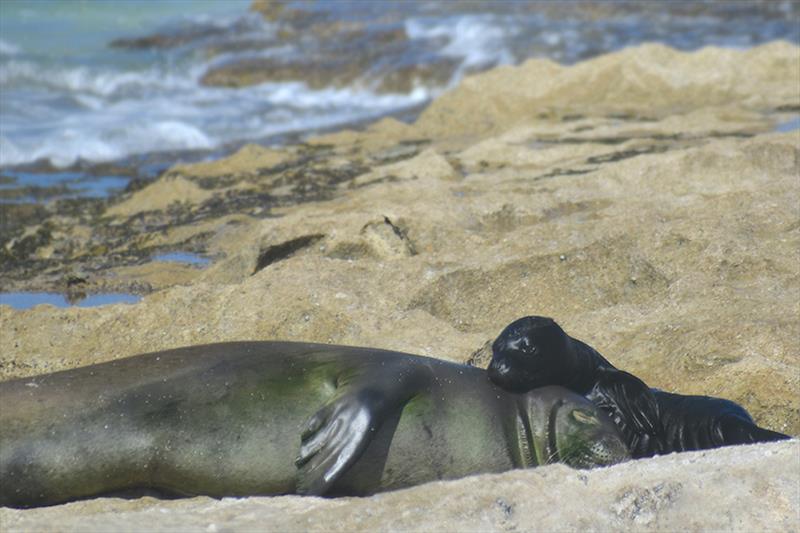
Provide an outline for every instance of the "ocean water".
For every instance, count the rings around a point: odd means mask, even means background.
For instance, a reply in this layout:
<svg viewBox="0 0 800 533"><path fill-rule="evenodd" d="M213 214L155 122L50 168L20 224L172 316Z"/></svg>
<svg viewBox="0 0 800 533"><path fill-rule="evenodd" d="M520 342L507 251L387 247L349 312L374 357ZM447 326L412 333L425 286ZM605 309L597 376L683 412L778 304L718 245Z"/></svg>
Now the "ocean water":
<svg viewBox="0 0 800 533"><path fill-rule="evenodd" d="M93 307L105 305L120 304L133 304L141 301L141 296L125 293L102 293L89 295L76 302L70 302L65 295L60 293L38 292L2 292L0 295L0 305L8 305L15 309L26 309L40 305L46 304L58 307L68 307L74 305L81 307Z"/></svg>
<svg viewBox="0 0 800 533"><path fill-rule="evenodd" d="M110 175L88 179L65 172L27 173L15 167L36 162L63 169L91 163L125 160L141 154L170 153L222 154L247 141L274 142L277 136L338 127L407 111L412 114L467 74L502 64L516 64L530 57L546 57L568 63L646 41L658 41L685 50L710 45L748 47L779 38L800 43L800 8L796 2L632 2L600 5L582 2L548 3L525 2L347 1L287 2L286 17L269 20L250 10L251 0L0 0L0 171L4 185L82 183L69 194L107 194L124 187L125 177ZM212 70L242 61L275 61L289 67L289 74L247 87L207 86L202 80ZM330 81L318 73L330 72Z"/></svg>
<svg viewBox="0 0 800 533"><path fill-rule="evenodd" d="M212 261L210 259L190 252L167 252L169 253L157 254L151 258L152 261L167 262L171 262L202 267L209 265Z"/></svg>

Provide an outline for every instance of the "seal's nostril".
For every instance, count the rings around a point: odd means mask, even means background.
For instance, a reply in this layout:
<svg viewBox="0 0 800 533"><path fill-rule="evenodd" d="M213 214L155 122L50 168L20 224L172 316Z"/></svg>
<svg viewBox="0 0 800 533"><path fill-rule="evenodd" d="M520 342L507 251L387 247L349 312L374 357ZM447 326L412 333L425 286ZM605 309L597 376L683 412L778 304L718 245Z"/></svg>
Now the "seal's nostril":
<svg viewBox="0 0 800 533"><path fill-rule="evenodd" d="M498 362L493 360L489 368L490 372L496 375L503 375L509 373L510 368L504 361Z"/></svg>

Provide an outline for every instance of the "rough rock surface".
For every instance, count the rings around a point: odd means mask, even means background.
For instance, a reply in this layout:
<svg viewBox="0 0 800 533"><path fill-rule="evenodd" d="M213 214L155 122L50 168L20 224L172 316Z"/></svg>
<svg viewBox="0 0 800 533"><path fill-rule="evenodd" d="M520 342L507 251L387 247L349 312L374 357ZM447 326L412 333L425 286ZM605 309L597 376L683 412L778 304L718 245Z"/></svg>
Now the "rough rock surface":
<svg viewBox="0 0 800 533"><path fill-rule="evenodd" d="M0 510L0 525L5 533L50 530L56 523L59 531L91 532L186 531L328 531L665 531L797 531L800 518L800 441L787 442L663 456L590 471L576 471L560 465L496 475L475 476L454 481L436 482L400 491L363 498L322 499L293 496L214 500L207 498L161 502L148 498L131 501L108 499L80 502L32 511Z"/></svg>
<svg viewBox="0 0 800 533"><path fill-rule="evenodd" d="M42 306L21 312L0 305L0 377L13 378L183 345L242 339L287 339L373 346L483 364L486 344L511 320L527 314L553 315L571 335L592 344L615 364L666 390L722 396L743 404L761 425L797 436L800 424L800 131L774 132L775 125L795 119L800 111L800 49L783 42L744 51L712 49L685 54L660 46L640 46L567 68L540 59L474 76L430 106L414 125L386 119L362 131L334 133L281 149L249 148L229 160L177 167L147 188L128 194L93 222L32 224L27 234L58 228L57 237L30 241L32 261L51 261L26 285L47 284L78 269L87 287L139 287L146 295L139 304L82 309ZM558 467L430 485L367 499L317 500L290 498L227 500L85 502L50 509L0 513L4 528L31 530L57 521L66 529L182 526L210 530L274 523L289 529L682 529L799 530L800 448L793 442L639 461L597 472L576 472ZM189 248L215 258L210 268L171 269L141 260L145 251Z"/></svg>

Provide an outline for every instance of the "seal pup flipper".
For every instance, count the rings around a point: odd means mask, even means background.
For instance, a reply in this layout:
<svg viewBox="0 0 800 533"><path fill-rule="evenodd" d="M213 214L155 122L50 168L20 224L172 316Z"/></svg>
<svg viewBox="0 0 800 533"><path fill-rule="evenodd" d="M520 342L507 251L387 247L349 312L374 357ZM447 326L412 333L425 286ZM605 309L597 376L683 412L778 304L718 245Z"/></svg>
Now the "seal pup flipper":
<svg viewBox="0 0 800 533"><path fill-rule="evenodd" d="M326 494L336 482L364 453L383 423L391 414L400 412L409 400L428 387L433 378L433 372L428 364L409 364L407 360L401 359L392 362L382 362L379 371L354 372L348 375L339 376L337 380L337 394L306 421L301 434L301 447L294 464L298 467L297 482L297 493L320 496Z"/></svg>
<svg viewBox="0 0 800 533"><path fill-rule="evenodd" d="M791 439L791 437L787 435L760 427L753 422L737 416L723 416L717 422L716 427L716 431L722 445L747 444L761 442L768 442Z"/></svg>
<svg viewBox="0 0 800 533"><path fill-rule="evenodd" d="M662 407L662 424L664 429L666 452L713 448L724 446L789 439L789 436L757 426L750 414L740 405L729 400L704 396L682 395L657 390L659 403Z"/></svg>

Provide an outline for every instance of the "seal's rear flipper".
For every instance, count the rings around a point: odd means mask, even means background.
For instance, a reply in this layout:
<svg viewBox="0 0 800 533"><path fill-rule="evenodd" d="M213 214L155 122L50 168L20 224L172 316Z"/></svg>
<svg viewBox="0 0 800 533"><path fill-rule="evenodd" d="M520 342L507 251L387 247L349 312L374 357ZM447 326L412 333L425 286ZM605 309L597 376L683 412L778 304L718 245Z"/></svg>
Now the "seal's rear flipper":
<svg viewBox="0 0 800 533"><path fill-rule="evenodd" d="M658 450L658 438L661 433L660 413L657 401L651 389L636 376L620 370L598 368L598 380L586 397L608 413L621 430L634 457L641 456L636 450Z"/></svg>
<svg viewBox="0 0 800 533"><path fill-rule="evenodd" d="M763 428L756 425L751 421L732 415L721 417L716 423L717 437L721 439L721 445L747 444L752 443L777 441L790 439L790 436Z"/></svg>

